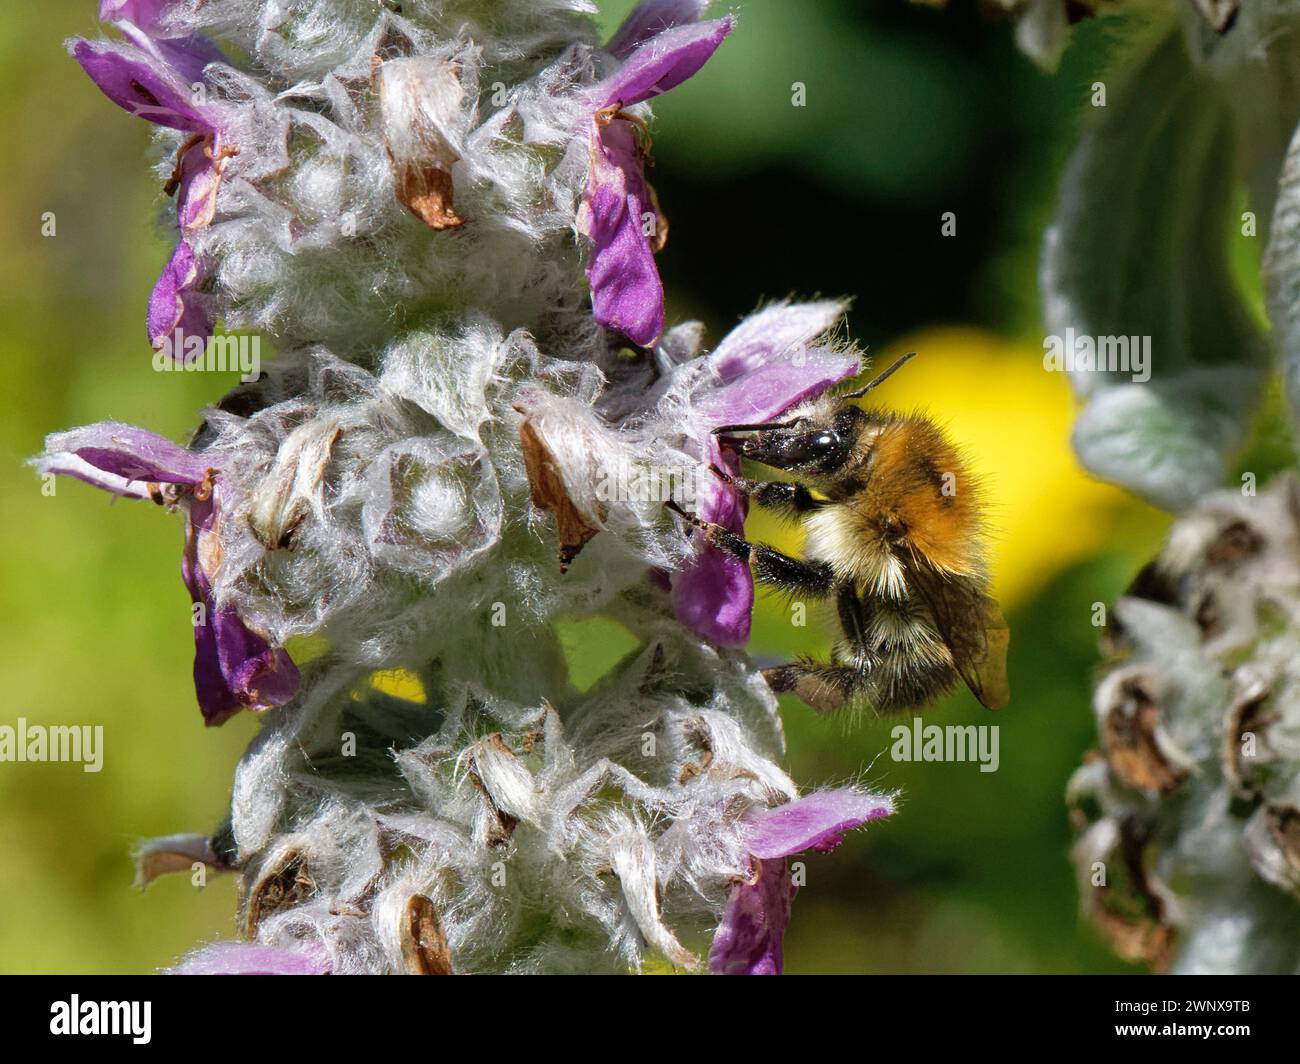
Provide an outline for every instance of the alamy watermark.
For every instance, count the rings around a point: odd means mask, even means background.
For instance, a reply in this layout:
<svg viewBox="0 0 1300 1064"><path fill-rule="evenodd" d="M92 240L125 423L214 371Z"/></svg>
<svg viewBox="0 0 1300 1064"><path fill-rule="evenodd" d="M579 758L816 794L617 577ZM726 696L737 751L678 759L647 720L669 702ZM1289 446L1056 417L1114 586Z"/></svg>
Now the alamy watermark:
<svg viewBox="0 0 1300 1064"><path fill-rule="evenodd" d="M922 718L916 716L910 724L900 724L891 729L891 758L897 762L978 762L980 773L996 772L1000 763L1000 730L998 725L925 725Z"/></svg>
<svg viewBox="0 0 1300 1064"><path fill-rule="evenodd" d="M51 1004L50 1032L54 1035L95 1035L130 1036L134 1044L148 1044L151 1039L151 1001L83 1001L74 993L68 1001L58 1000Z"/></svg>
<svg viewBox="0 0 1300 1064"><path fill-rule="evenodd" d="M98 773L103 767L103 725L53 725L29 724L25 718L19 716L16 725L0 725L0 762L60 762L81 763L85 772Z"/></svg>
<svg viewBox="0 0 1300 1064"><path fill-rule="evenodd" d="M693 505L698 499L698 476L692 471L675 468L644 466L622 466L602 471L595 486L595 499L605 503L628 502L666 502L672 499L683 505Z"/></svg>
<svg viewBox="0 0 1300 1064"><path fill-rule="evenodd" d="M1043 342L1044 350L1043 365L1046 370L1056 372L1085 373L1094 372L1129 373L1133 383L1144 383L1151 378L1151 336L1105 336L1077 335L1072 328L1066 328L1065 336L1047 335Z"/></svg>
<svg viewBox="0 0 1300 1064"><path fill-rule="evenodd" d="M228 372L238 370L244 383L253 383L260 377L260 336L220 336L186 335L181 327L158 342L152 364L156 372Z"/></svg>

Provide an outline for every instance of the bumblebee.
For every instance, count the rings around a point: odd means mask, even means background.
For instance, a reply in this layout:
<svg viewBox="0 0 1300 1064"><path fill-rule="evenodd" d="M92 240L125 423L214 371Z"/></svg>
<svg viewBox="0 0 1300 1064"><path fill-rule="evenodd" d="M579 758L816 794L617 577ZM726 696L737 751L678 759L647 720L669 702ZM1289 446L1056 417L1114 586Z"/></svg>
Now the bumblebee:
<svg viewBox="0 0 1300 1064"><path fill-rule="evenodd" d="M755 463L792 475L789 482L734 477L715 466L713 472L754 503L802 523L807 533L803 557L795 558L668 505L717 547L750 564L755 580L798 598L833 600L842 632L828 664L807 659L762 670L774 692L793 692L818 713L863 706L883 715L923 708L962 680L985 707L998 710L1010 699L1005 664L1010 631L988 590L982 493L960 452L935 423L921 415L862 408L854 404L900 368L913 352L857 391L825 396L798 407L777 423L723 426L715 430L721 446Z"/></svg>

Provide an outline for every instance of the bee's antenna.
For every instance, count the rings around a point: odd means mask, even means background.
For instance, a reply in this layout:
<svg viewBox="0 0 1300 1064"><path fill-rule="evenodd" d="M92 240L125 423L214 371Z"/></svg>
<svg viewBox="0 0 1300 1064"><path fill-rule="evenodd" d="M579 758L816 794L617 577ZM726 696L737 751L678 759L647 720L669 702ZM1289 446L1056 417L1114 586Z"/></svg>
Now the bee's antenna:
<svg viewBox="0 0 1300 1064"><path fill-rule="evenodd" d="M855 399L860 398L881 384L910 360L916 356L917 352L909 352L903 356L863 387L853 392L843 394L840 398L849 399Z"/></svg>

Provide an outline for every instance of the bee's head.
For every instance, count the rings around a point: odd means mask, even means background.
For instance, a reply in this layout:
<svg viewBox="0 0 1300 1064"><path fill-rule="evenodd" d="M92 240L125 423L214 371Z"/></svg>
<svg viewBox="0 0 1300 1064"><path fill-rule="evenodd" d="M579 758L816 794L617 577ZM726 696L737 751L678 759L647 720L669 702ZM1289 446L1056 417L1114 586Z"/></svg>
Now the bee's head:
<svg viewBox="0 0 1300 1064"><path fill-rule="evenodd" d="M723 442L732 446L744 457L770 467L820 477L834 476L852 457L860 436L868 427L869 415L850 403L829 398L794 410L784 421L767 425L743 425L727 426L716 430ZM747 433L742 440L737 433Z"/></svg>
<svg viewBox="0 0 1300 1064"><path fill-rule="evenodd" d="M824 396L790 412L783 421L776 423L725 426L714 430L721 444L738 451L742 456L771 467L829 480L853 475L853 470L872 452L878 434L892 419L887 413L863 411L852 403L877 387L915 356L911 351L897 360L862 388L835 396Z"/></svg>

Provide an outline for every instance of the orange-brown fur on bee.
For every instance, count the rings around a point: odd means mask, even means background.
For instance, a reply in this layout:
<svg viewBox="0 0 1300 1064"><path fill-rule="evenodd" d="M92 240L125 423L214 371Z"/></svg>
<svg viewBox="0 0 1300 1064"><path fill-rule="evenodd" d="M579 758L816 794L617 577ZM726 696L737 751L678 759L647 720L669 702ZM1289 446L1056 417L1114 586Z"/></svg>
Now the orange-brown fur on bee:
<svg viewBox="0 0 1300 1064"><path fill-rule="evenodd" d="M808 534L803 558L794 558L716 526L697 522L714 545L750 562L755 579L796 596L833 599L843 632L828 663L806 660L763 670L776 691L791 691L822 712L863 705L883 714L921 708L963 679L985 706L999 709L1008 699L1005 665L1008 632L991 596L983 548L983 503L979 486L961 455L942 430L924 415L860 409L847 398L830 396L807 404L772 425L730 426L719 431L722 441L753 461L794 474L795 482L757 481L716 472L757 503L802 521Z"/></svg>

